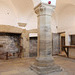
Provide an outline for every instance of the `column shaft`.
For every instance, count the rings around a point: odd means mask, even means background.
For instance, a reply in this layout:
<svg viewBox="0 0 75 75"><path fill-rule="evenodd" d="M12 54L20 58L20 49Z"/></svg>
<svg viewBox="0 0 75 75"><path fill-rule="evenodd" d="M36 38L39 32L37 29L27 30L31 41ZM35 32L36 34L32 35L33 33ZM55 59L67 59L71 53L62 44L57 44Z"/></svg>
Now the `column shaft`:
<svg viewBox="0 0 75 75"><path fill-rule="evenodd" d="M61 71L61 68L59 66L55 65L52 55L52 40L51 25L51 16L53 11L55 7L56 6L53 6L45 4L41 3L43 4L38 5L35 9L35 11L38 17L38 32L39 30L38 35L39 35L38 38L39 36L38 42L39 40L38 44L39 43L38 45L39 49L39 55L40 53L39 57L37 57L35 62L34 65L33 65L30 67L40 75L46 75L50 73L56 71L54 72Z"/></svg>

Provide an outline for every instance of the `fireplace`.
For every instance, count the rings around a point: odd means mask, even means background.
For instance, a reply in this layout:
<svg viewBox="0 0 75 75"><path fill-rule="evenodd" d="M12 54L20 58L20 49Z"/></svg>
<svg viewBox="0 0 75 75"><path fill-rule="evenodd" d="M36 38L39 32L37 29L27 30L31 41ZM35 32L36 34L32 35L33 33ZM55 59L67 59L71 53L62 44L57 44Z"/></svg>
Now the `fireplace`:
<svg viewBox="0 0 75 75"><path fill-rule="evenodd" d="M20 47L20 40L21 34L17 34L9 33L0 33L0 53L4 53L9 52L10 53L14 52L14 53L19 51Z"/></svg>

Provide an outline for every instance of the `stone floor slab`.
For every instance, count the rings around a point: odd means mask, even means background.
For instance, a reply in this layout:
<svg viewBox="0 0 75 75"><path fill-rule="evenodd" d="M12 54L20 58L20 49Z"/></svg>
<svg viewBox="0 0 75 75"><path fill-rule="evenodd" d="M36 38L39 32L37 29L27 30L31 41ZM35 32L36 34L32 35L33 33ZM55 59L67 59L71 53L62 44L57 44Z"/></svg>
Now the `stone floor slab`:
<svg viewBox="0 0 75 75"><path fill-rule="evenodd" d="M0 60L0 75L38 75L33 71L28 68L34 63L35 59L36 58L22 58L20 59L9 59L8 61L6 60ZM52 75L65 75L67 73L69 75L75 75L75 60L74 59L64 58L66 57L55 56L54 59L55 59L55 63L63 68L65 72L57 73L56 72L49 74Z"/></svg>

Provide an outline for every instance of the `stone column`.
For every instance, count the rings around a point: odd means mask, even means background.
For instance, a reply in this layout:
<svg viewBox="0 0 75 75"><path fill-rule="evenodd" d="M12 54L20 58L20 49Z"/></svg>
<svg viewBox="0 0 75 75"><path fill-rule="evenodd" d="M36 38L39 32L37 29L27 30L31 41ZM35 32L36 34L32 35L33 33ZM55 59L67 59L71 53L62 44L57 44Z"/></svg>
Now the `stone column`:
<svg viewBox="0 0 75 75"><path fill-rule="evenodd" d="M29 57L29 35L28 31L26 31L25 38L25 57Z"/></svg>
<svg viewBox="0 0 75 75"><path fill-rule="evenodd" d="M21 37L23 38L22 43L23 48L23 52L22 57L29 57L29 33L25 30L23 30Z"/></svg>
<svg viewBox="0 0 75 75"><path fill-rule="evenodd" d="M20 46L24 47L23 48L22 52L21 57L24 57L25 47L25 34L26 30L23 30L21 35Z"/></svg>
<svg viewBox="0 0 75 75"><path fill-rule="evenodd" d="M60 66L55 65L54 60L52 56L52 39L51 24L51 20L52 12L54 11L55 7L55 6L50 5L42 3L38 5L35 9L35 13L37 14L38 20L38 39L39 37L38 41L39 53L39 57L36 58L36 63L35 61L34 65L31 66L31 70L32 69L38 73L40 75L46 75L52 72L55 72L63 70L59 67Z"/></svg>

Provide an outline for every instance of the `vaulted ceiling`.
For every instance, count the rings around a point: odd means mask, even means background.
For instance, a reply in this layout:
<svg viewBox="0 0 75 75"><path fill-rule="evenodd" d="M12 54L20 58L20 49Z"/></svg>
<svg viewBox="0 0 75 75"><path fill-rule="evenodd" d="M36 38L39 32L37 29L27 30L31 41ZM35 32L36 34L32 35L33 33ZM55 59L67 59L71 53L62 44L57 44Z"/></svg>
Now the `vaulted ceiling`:
<svg viewBox="0 0 75 75"><path fill-rule="evenodd" d="M15 11L16 12L21 15L26 16L30 15L31 12L34 11L34 3L38 4L37 3L40 1L38 0L7 0L9 1L6 0L0 0L0 1L4 1L6 4L6 2L11 1L13 7ZM75 0L56 0L56 11L58 14L62 12L63 9L64 11L65 7L67 7L69 5L75 5ZM34 2L33 3L33 1L34 1Z"/></svg>
<svg viewBox="0 0 75 75"><path fill-rule="evenodd" d="M34 7L34 5L32 0L31 0L11 0L12 3L18 12L24 14L29 14L31 10L32 11ZM68 5L75 5L75 0L57 0L56 3L56 12L60 13L63 9L66 9L64 8ZM40 0L36 0L34 3L38 3L39 1Z"/></svg>
<svg viewBox="0 0 75 75"><path fill-rule="evenodd" d="M34 3L38 4L36 3L40 1L38 0L0 0L0 6L1 4L1 3L6 7L8 8L8 6L11 11L12 9L11 14L12 15L13 14L13 16L11 16L9 15L9 19L12 17L13 17L10 22L8 19L8 22L10 25L12 21L13 22L14 19L14 22L16 23L12 23L13 25L17 24L17 20L19 22L23 22L27 23L28 20L29 22L28 21L29 25L33 22L32 26L33 24L33 28L36 23L34 23L34 19L36 19L36 15L34 11ZM61 15L63 15L65 12L67 15L67 12L71 12L72 11L72 13L75 7L75 0L57 0L56 2L56 6L55 13L53 14L55 19L58 20L58 18L61 18L62 20ZM9 14L9 13L10 13L8 9L7 10L7 11L5 9L2 11L6 12L4 11L8 12L7 14ZM6 21L5 17L2 19L4 20L5 19L5 21L4 21L2 22L6 24L7 22L4 22ZM13 18L17 17L17 19L15 19ZM16 14L14 16L13 12L14 13ZM7 16L6 17L8 17L8 15ZM70 10L71 8L71 11Z"/></svg>

